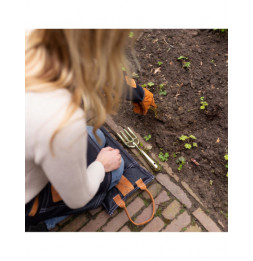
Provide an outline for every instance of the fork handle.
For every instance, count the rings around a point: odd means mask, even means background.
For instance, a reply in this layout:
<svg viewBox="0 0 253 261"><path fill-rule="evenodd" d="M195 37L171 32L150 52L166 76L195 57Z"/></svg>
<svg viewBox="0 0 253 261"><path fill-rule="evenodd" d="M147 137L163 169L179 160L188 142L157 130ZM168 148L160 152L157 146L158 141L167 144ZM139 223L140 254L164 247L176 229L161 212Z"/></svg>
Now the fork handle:
<svg viewBox="0 0 253 261"><path fill-rule="evenodd" d="M140 148L139 147L134 141L133 143L138 150L144 158L149 165L153 170L158 171L160 169L158 165L145 151Z"/></svg>

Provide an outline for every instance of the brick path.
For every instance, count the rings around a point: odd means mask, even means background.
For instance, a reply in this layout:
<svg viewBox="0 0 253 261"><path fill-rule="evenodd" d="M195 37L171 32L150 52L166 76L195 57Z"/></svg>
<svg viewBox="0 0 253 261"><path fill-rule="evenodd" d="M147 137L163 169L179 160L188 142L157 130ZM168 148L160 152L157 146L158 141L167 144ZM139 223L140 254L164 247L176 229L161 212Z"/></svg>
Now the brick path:
<svg viewBox="0 0 253 261"><path fill-rule="evenodd" d="M134 226L128 219L124 211L118 208L111 217L102 207L82 214L71 216L61 222L51 231L68 232L72 231L85 232L175 232L220 232L224 231L223 224L218 220L213 219L207 212L206 208L197 196L191 189L187 183L181 182L179 178L166 163L161 163L163 169L158 173L152 173L156 176L154 180L148 187L155 200L156 211L153 220L144 226ZM138 223L143 221L150 217L152 212L152 204L146 192L138 191L126 201L129 213L134 221ZM111 133L119 131L120 127L115 124L111 117L108 117L107 122L108 129ZM145 168L152 172L143 159L136 150L129 151L140 163ZM144 141L141 136L136 133L145 148L151 148L150 144ZM155 154L150 151L150 154L158 163L159 161Z"/></svg>

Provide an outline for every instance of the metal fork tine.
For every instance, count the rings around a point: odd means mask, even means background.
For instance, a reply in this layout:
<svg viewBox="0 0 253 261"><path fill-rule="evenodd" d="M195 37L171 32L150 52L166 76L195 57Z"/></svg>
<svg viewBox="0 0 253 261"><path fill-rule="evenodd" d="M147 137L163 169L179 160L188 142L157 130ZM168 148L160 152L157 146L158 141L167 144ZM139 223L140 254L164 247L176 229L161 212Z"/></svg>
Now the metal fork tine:
<svg viewBox="0 0 253 261"><path fill-rule="evenodd" d="M138 139L137 137L129 127L128 128L129 131L132 135L132 137Z"/></svg>
<svg viewBox="0 0 253 261"><path fill-rule="evenodd" d="M117 135L126 146L126 143L122 136L118 133L117 134Z"/></svg>
<svg viewBox="0 0 253 261"><path fill-rule="evenodd" d="M133 138L125 128L124 131L129 137L131 142L132 140L133 142Z"/></svg>
<svg viewBox="0 0 253 261"><path fill-rule="evenodd" d="M120 131L120 132L125 139L127 143L128 141L129 143L129 140L125 134L124 135L123 131Z"/></svg>

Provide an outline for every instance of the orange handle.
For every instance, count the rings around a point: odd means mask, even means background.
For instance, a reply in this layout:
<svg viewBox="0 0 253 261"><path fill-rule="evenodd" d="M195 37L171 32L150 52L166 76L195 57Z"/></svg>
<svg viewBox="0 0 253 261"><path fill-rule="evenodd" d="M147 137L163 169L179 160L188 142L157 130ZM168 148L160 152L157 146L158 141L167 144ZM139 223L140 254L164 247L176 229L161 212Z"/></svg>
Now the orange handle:
<svg viewBox="0 0 253 261"><path fill-rule="evenodd" d="M136 181L137 186L142 190L145 190L147 192L151 199L152 200L153 210L151 217L147 220L143 222L139 223L135 223L131 218L127 210L125 203L121 198L119 194L117 195L113 198L115 202L119 207L124 208L125 211L129 219L134 225L139 226L143 225L149 222L153 219L155 212L155 203L152 194L151 194L142 180L143 179L140 179Z"/></svg>

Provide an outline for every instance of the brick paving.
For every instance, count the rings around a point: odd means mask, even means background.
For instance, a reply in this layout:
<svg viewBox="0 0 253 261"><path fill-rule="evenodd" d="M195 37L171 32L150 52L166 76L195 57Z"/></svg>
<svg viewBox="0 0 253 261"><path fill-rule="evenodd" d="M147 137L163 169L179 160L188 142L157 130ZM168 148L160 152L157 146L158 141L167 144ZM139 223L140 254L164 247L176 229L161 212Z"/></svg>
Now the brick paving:
<svg viewBox="0 0 253 261"><path fill-rule="evenodd" d="M220 220L214 220L207 212L203 204L187 183L181 181L166 162L160 162L162 168L158 174L154 172L155 180L147 186L155 200L155 215L152 221L143 226L136 226L131 223L123 210L120 211L116 210L112 216L108 215L106 211L101 207L76 216L71 216L60 222L51 232L67 232L71 231L80 232L220 232L224 231L224 226ZM127 200L127 208L130 215L136 223L142 222L150 217L152 213L152 204L147 193L139 190ZM118 131L122 128L117 126L110 116L108 117L107 124L110 131ZM134 156L142 166L151 171L147 165L143 161L139 154L132 150L128 153L134 153ZM137 135L144 147L150 146L137 132ZM150 150L150 155L156 160L158 160L156 156Z"/></svg>

